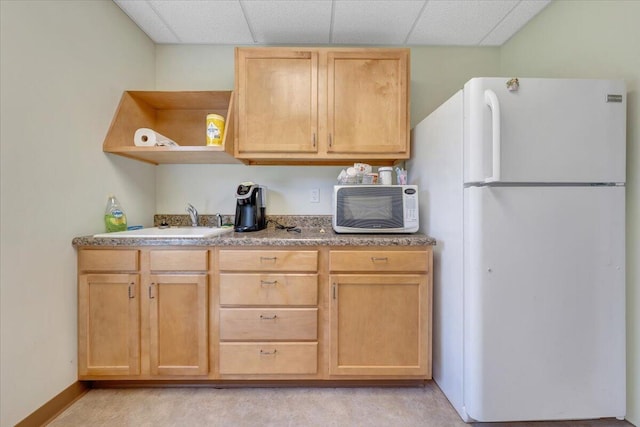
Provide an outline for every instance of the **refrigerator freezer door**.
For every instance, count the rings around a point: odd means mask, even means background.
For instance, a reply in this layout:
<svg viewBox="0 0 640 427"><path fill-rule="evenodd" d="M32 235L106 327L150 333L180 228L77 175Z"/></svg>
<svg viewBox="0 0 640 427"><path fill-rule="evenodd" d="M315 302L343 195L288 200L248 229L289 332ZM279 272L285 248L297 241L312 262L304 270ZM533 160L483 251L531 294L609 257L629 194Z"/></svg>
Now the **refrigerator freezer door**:
<svg viewBox="0 0 640 427"><path fill-rule="evenodd" d="M487 182L578 183L596 182L603 183L625 183L626 115L626 89L623 81L576 79L544 79L522 78L517 91L509 91L506 86L507 78L474 78L464 85L465 107L464 141L465 183Z"/></svg>
<svg viewBox="0 0 640 427"><path fill-rule="evenodd" d="M464 399L466 412L473 418L480 421L554 420L625 416L625 356L624 187L574 187L472 187L464 189L465 277Z"/></svg>

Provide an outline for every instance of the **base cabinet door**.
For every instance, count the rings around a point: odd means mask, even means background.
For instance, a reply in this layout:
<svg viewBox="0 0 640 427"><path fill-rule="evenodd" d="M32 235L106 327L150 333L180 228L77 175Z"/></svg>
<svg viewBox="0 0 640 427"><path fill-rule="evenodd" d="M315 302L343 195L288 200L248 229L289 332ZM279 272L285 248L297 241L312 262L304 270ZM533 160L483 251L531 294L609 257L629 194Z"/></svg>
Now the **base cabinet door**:
<svg viewBox="0 0 640 427"><path fill-rule="evenodd" d="M428 369L428 316L430 305L426 274L337 274L330 276L331 291L330 304L330 371L330 375L413 376L431 375Z"/></svg>
<svg viewBox="0 0 640 427"><path fill-rule="evenodd" d="M208 375L208 343L207 276L203 274L159 274L151 276L147 291L149 303L150 357L151 375Z"/></svg>
<svg viewBox="0 0 640 427"><path fill-rule="evenodd" d="M140 375L140 335L139 312L139 274L81 274L79 278L78 345L78 363L79 375L100 375L104 376L117 375Z"/></svg>

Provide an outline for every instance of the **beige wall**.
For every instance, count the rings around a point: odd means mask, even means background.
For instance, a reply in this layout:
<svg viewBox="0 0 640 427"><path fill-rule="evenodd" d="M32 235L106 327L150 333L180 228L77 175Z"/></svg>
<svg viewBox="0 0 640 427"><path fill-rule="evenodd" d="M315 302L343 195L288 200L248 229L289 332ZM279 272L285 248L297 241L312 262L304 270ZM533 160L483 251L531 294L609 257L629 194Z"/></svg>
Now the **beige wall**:
<svg viewBox="0 0 640 427"><path fill-rule="evenodd" d="M600 1L578 1L556 0L507 43L501 48L501 70L504 75L515 76L604 78L617 78L626 80L628 93L627 138L627 345L628 352L627 375L627 419L640 426L640 262L640 169L640 112L639 108L640 72L640 49L637 44L640 39L640 2L612 0Z"/></svg>
<svg viewBox="0 0 640 427"><path fill-rule="evenodd" d="M102 154L101 145L122 92L127 88L152 89L154 81L154 45L112 1L6 1L0 3L1 27L0 67L1 120L0 124L1 174L1 241L0 266L1 332L0 355L1 359L0 426L13 426L77 379L76 332L77 305L76 288L76 256L70 240L75 236L100 231L108 193L115 192L132 222L150 221L155 210L154 168L150 165Z"/></svg>
<svg viewBox="0 0 640 427"><path fill-rule="evenodd" d="M331 214L331 191L341 167L316 167L217 165L162 165L157 167L157 211L161 213L183 213L187 202L193 203L202 213L233 213L235 208L234 192L239 182L250 180L269 186L268 214ZM499 48L429 47L412 47L411 52L411 97L412 125L418 122L460 88L469 78L480 75L493 75L499 71ZM234 48L229 46L179 45L158 45L156 49L156 89L161 90L228 90L233 88L234 78ZM310 192L312 188L320 189L320 203L309 203Z"/></svg>

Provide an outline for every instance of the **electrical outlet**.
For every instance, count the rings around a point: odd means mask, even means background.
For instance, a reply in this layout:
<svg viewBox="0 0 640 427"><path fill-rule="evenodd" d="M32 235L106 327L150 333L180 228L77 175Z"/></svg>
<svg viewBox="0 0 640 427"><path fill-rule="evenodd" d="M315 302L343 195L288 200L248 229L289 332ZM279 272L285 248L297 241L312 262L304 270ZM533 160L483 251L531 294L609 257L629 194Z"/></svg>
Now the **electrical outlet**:
<svg viewBox="0 0 640 427"><path fill-rule="evenodd" d="M319 203L319 188L312 188L310 194L310 202L313 203Z"/></svg>

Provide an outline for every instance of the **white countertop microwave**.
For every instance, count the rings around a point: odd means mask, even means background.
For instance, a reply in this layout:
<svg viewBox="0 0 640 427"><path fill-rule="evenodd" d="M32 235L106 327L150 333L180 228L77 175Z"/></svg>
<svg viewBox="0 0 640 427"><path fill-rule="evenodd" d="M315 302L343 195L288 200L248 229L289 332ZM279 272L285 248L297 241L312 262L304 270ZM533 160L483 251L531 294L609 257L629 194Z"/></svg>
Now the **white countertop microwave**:
<svg viewBox="0 0 640 427"><path fill-rule="evenodd" d="M412 233L417 232L419 227L418 200L418 190L416 185L335 185L333 195L333 210L332 225L335 232L340 233Z"/></svg>

